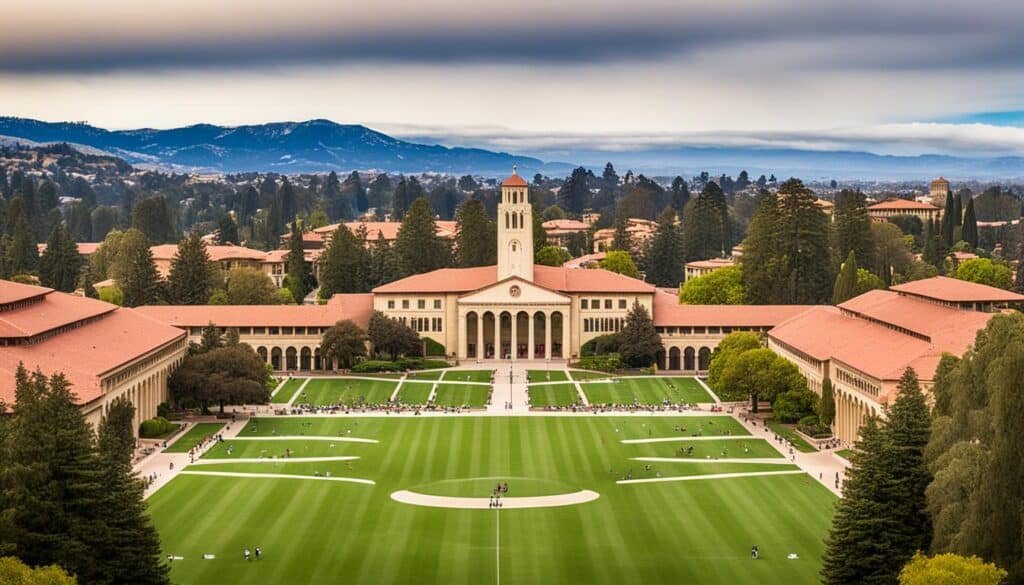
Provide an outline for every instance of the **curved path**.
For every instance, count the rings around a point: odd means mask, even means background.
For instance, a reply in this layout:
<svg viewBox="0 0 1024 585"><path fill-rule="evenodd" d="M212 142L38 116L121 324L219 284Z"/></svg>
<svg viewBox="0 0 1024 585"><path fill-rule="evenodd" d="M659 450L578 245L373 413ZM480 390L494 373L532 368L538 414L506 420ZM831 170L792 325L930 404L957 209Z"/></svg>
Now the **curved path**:
<svg viewBox="0 0 1024 585"><path fill-rule="evenodd" d="M670 463L674 462L687 463L741 463L762 464L793 465L792 460L781 458L690 458L668 457L634 457L630 460L649 462L665 462Z"/></svg>
<svg viewBox="0 0 1024 585"><path fill-rule="evenodd" d="M251 473L236 472L208 471L195 471L187 469L179 472L179 475L192 475L243 478L258 478L291 479L322 481L331 481L357 483L367 485L376 485L373 480L358 478L327 476L314 476L279 474Z"/></svg>
<svg viewBox="0 0 1024 585"><path fill-rule="evenodd" d="M490 509L491 498L438 496L418 493L406 490L392 492L391 498L401 503L428 507L466 509ZM547 496L521 497L503 497L501 509L515 509L556 507L581 504L590 502L599 498L600 494L590 490L582 490L577 492Z"/></svg>
<svg viewBox="0 0 1024 585"><path fill-rule="evenodd" d="M667 437L632 439L626 439L620 440L620 443L627 444L640 444L651 443L674 442L697 441L732 440L746 440L757 441L760 439L751 435L702 435L700 436L689 436Z"/></svg>
<svg viewBox="0 0 1024 585"><path fill-rule="evenodd" d="M210 459L202 458L190 464L190 466L201 465L226 464L237 463L288 463L313 462L347 461L360 459L356 456L324 456L322 457L293 457L287 458L281 457L273 458L269 457L257 458L228 458Z"/></svg>
<svg viewBox="0 0 1024 585"><path fill-rule="evenodd" d="M655 478L648 478L624 480L619 480L615 482L618 484L636 484L687 481L697 481L738 478L783 475L790 475L805 474L805 471L798 469L797 470L777 471L750 472L730 473L701 475L681 476L670 476Z"/></svg>

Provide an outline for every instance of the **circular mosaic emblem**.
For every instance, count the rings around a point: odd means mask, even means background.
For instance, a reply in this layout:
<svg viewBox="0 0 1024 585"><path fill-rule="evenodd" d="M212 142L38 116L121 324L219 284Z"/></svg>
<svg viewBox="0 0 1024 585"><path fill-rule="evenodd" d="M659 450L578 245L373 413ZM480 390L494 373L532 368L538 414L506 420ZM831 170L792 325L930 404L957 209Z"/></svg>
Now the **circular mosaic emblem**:
<svg viewBox="0 0 1024 585"><path fill-rule="evenodd" d="M509 290L510 295L513 297L519 297L521 293L521 288L517 285L512 285Z"/></svg>

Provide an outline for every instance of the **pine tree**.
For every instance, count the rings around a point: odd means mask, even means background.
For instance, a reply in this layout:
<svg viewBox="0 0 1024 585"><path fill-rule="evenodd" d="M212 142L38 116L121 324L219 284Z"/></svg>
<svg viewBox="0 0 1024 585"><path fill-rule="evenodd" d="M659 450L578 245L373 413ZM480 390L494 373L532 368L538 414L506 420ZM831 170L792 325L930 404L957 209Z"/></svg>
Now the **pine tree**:
<svg viewBox="0 0 1024 585"><path fill-rule="evenodd" d="M942 216L942 235L944 247L948 249L956 243L954 240L954 228L956 224L956 219L957 213L953 212L955 205L952 191L948 191Z"/></svg>
<svg viewBox="0 0 1024 585"><path fill-rule="evenodd" d="M716 182L709 182L698 196L690 202L684 212L683 233L685 240L684 246L687 260L703 260L724 256L730 247L729 240L728 212L724 193Z"/></svg>
<svg viewBox="0 0 1024 585"><path fill-rule="evenodd" d="M561 207L574 214L581 214L588 205L590 201L590 191L587 170L583 167L578 167L572 171L571 175L566 179L558 193L558 202Z"/></svg>
<svg viewBox="0 0 1024 585"><path fill-rule="evenodd" d="M371 258L364 241L342 224L333 234L321 257L319 298L328 299L335 294L367 292L370 288L371 271Z"/></svg>
<svg viewBox="0 0 1024 585"><path fill-rule="evenodd" d="M858 266L870 266L872 261L874 244L871 238L871 219L867 213L866 198L862 192L843 189L835 198L832 223L835 235L835 251L838 258L846 258L851 251L855 254Z"/></svg>
<svg viewBox="0 0 1024 585"><path fill-rule="evenodd" d="M963 198L960 192L954 195L954 224L958 227L963 225ZM967 191L968 196L970 196L970 191Z"/></svg>
<svg viewBox="0 0 1024 585"><path fill-rule="evenodd" d="M822 383L822 392L819 407L818 419L821 425L831 427L835 419L835 399L832 384L830 378L826 377Z"/></svg>
<svg viewBox="0 0 1024 585"><path fill-rule="evenodd" d="M277 199L279 203L280 217L284 224L294 224L297 215L297 211L295 190L293 186L286 176L284 176L277 194Z"/></svg>
<svg viewBox="0 0 1024 585"><path fill-rule="evenodd" d="M838 305L856 296L857 280L857 271L858 269L854 250L851 249L836 279L833 293L832 304Z"/></svg>
<svg viewBox="0 0 1024 585"><path fill-rule="evenodd" d="M672 201L672 206L680 217L684 216L686 206L691 197L687 181L680 176L676 176L671 185Z"/></svg>
<svg viewBox="0 0 1024 585"><path fill-rule="evenodd" d="M362 184L358 172L352 171L346 179L342 186L342 192L348 202L350 201L355 210L361 213L366 211L369 208L366 190Z"/></svg>
<svg viewBox="0 0 1024 585"><path fill-rule="evenodd" d="M131 462L134 446L133 419L136 408L122 396L111 403L98 430L97 444L104 494L102 505L109 534L108 546L98 557L108 566L114 578L109 582L113 585L169 585L169 568L162 559L159 536L145 511L144 487L132 468Z"/></svg>
<svg viewBox="0 0 1024 585"><path fill-rule="evenodd" d="M470 198L461 205L456 213L456 239L455 252L456 266L461 267L487 266L496 263L496 225L487 215L482 202L475 198Z"/></svg>
<svg viewBox="0 0 1024 585"><path fill-rule="evenodd" d="M395 250L403 276L428 272L448 266L450 254L447 243L437 236L437 227L429 203L424 196L414 201L403 219L397 235Z"/></svg>
<svg viewBox="0 0 1024 585"><path fill-rule="evenodd" d="M240 241L237 224L230 213L223 214L218 222L217 235L217 243L220 245L239 245Z"/></svg>
<svg viewBox="0 0 1024 585"><path fill-rule="evenodd" d="M51 232L47 241L47 248L40 258L39 267L40 284L64 292L73 292L77 286L79 274L82 269L84 262L77 249L77 245L72 240L62 225L58 223Z"/></svg>
<svg viewBox="0 0 1024 585"><path fill-rule="evenodd" d="M664 349L651 317L646 308L635 300L633 305L627 314L624 325L617 335L621 359L627 365L633 367L647 367L652 365L660 352Z"/></svg>
<svg viewBox="0 0 1024 585"><path fill-rule="evenodd" d="M978 229L974 206L974 199L970 199L967 203L966 208L964 212L962 234L961 239L969 243L972 248L977 248L979 242Z"/></svg>
<svg viewBox="0 0 1024 585"><path fill-rule="evenodd" d="M196 348L195 353L204 353L218 348L223 347L222 337L216 325L211 322L202 328L200 342Z"/></svg>
<svg viewBox="0 0 1024 585"><path fill-rule="evenodd" d="M821 573L823 585L893 584L902 564L896 564L892 551L895 538L902 530L898 519L891 516L892 501L901 492L890 471L898 455L891 438L879 425L877 418L871 416L860 429L860 438L851 457L852 465L848 470L843 488L843 497L837 504L826 544Z"/></svg>
<svg viewBox="0 0 1024 585"><path fill-rule="evenodd" d="M99 297L98 291L94 288L93 278L90 270L86 269L84 273L82 285L84 297L98 299Z"/></svg>
<svg viewBox="0 0 1024 585"><path fill-rule="evenodd" d="M171 302L175 304L190 305L199 305L206 304L213 290L217 276L216 269L210 260L205 244L197 233L193 233L188 237L180 241L175 255L172 259L168 279L168 290Z"/></svg>
<svg viewBox="0 0 1024 585"><path fill-rule="evenodd" d="M309 284L311 277L310 271L305 259L302 235L298 222L293 222L289 244L289 251L285 258L286 272L286 286L290 291L297 304L302 304L310 289Z"/></svg>
<svg viewBox="0 0 1024 585"><path fill-rule="evenodd" d="M1014 290L1019 293L1024 292L1024 243L1018 244L1017 257L1017 262L1015 275Z"/></svg>
<svg viewBox="0 0 1024 585"><path fill-rule="evenodd" d="M939 246L938 237L936 233L936 225L934 219L930 219L925 225L923 237L923 241L922 260L927 263L938 268L942 262L942 258L939 254Z"/></svg>
<svg viewBox="0 0 1024 585"><path fill-rule="evenodd" d="M397 257L390 242L385 239L382 234L378 234L378 239L373 243L370 251L371 259L370 284L371 288L391 282L401 277L401 273Z"/></svg>
<svg viewBox="0 0 1024 585"><path fill-rule="evenodd" d="M633 251L633 244L631 235L628 230L628 220L624 215L620 214L616 218L614 226L614 231L613 240L611 244L611 249L629 252Z"/></svg>
<svg viewBox="0 0 1024 585"><path fill-rule="evenodd" d="M12 237L6 251L6 259L8 271L11 275L30 273L36 270L38 263L38 248L35 242L35 235L29 222L21 213L14 218Z"/></svg>
<svg viewBox="0 0 1024 585"><path fill-rule="evenodd" d="M652 284L664 287L678 287L683 279L683 249L682 238L675 223L675 212L670 208L665 210L659 218L654 234L648 241L644 255L644 262L646 269L646 280Z"/></svg>
<svg viewBox="0 0 1024 585"><path fill-rule="evenodd" d="M897 395L887 414L884 429L889 436L897 455L895 467L890 470L901 491L892 503L894 509L890 514L898 520L902 535L892 552L896 563L901 566L911 559L915 552L928 549L932 538L932 531L925 491L933 478L926 465L924 453L931 434L931 419L929 408L915 372L912 368L907 368L899 381Z"/></svg>
<svg viewBox="0 0 1024 585"><path fill-rule="evenodd" d="M124 306L131 307L152 303L156 300L159 277L153 259L146 236L137 229L132 228L121 234L117 258L111 268L112 275L124 295Z"/></svg>

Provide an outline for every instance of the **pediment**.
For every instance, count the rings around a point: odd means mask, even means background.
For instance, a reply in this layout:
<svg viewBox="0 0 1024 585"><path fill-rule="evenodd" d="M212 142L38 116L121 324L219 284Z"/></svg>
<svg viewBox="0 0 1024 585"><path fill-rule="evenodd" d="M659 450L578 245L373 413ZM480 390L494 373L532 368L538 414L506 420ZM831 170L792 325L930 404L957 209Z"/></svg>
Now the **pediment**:
<svg viewBox="0 0 1024 585"><path fill-rule="evenodd" d="M511 277L469 293L459 298L459 304L522 304L526 305L545 304L568 304L572 301L568 296L558 293L517 277Z"/></svg>

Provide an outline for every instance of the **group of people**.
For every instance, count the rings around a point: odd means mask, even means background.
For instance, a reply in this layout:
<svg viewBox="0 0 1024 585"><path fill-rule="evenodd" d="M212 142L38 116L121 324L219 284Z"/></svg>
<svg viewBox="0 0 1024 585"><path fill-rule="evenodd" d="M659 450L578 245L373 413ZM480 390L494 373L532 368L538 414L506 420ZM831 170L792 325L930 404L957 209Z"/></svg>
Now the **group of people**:
<svg viewBox="0 0 1024 585"><path fill-rule="evenodd" d="M200 456L210 446L215 443L223 442L224 440L223 433L216 433L218 434L209 435L205 437L190 449L188 452L190 463L194 463L195 459Z"/></svg>
<svg viewBox="0 0 1024 585"><path fill-rule="evenodd" d="M489 508L498 508L502 507L501 497L509 492L509 486L507 482L503 483L498 482L492 492L490 499Z"/></svg>
<svg viewBox="0 0 1024 585"><path fill-rule="evenodd" d="M261 547L257 546L251 552L249 548L245 548L243 553L246 561L251 561L254 557L257 561L262 559L262 551Z"/></svg>

